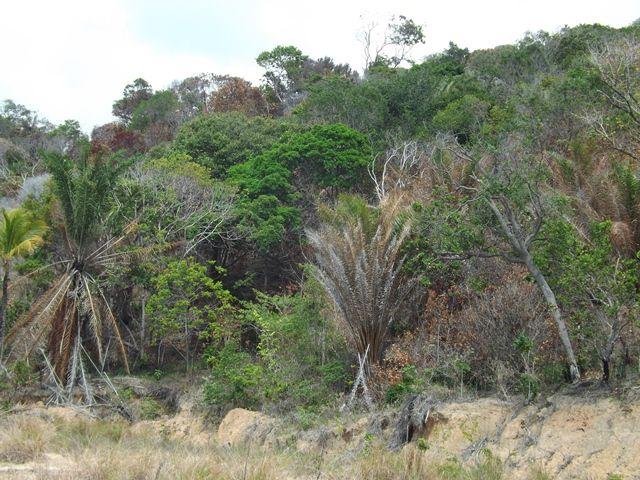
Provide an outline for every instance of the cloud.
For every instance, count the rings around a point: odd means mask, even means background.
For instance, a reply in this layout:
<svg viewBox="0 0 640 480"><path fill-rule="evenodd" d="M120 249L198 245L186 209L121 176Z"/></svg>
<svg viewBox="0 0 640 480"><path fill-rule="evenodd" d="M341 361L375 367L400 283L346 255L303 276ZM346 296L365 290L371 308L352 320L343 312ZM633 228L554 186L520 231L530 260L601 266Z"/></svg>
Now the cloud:
<svg viewBox="0 0 640 480"><path fill-rule="evenodd" d="M294 44L313 57L329 55L340 62L347 62L359 68L363 61L362 48L355 37L362 27L362 13L384 20L392 13L406 15L426 26L427 43L414 51L416 58L444 49L450 40L470 49L484 48L515 41L528 30L557 30L564 25L598 22L615 26L627 25L640 15L638 0L602 0L515 2L511 0L470 0L451 2L420 0L326 0L322 2L302 2L298 0L195 0L173 3L166 0L23 0L0 2L0 18L4 19L0 33L0 99L9 98L38 111L56 124L70 117L79 120L86 131L109 120L112 102L120 96L125 85L141 75L156 88L165 88L171 81L202 72L230 73L256 81L260 73L254 62L258 53L280 44Z"/></svg>
<svg viewBox="0 0 640 480"><path fill-rule="evenodd" d="M171 81L202 72L226 72L255 77L255 69L249 69L243 63L220 65L213 58L199 54L163 51L137 36L132 26L132 18L124 2L92 2L84 0L55 1L36 1L4 2L0 10L0 15L5 21L0 33L0 45L4 45L0 58L3 73L0 77L0 99L9 98L36 110L56 124L70 117L79 120L85 130L90 131L92 127L110 120L111 103L120 97L124 86L141 75L157 88L167 87Z"/></svg>

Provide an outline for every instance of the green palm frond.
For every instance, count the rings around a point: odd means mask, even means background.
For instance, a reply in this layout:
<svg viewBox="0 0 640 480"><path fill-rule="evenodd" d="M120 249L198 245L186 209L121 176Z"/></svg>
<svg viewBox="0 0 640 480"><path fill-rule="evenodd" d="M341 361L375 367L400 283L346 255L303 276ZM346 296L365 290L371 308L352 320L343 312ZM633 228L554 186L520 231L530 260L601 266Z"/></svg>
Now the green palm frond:
<svg viewBox="0 0 640 480"><path fill-rule="evenodd" d="M46 231L46 226L44 222L33 218L32 213L20 208L10 210L2 209L0 217L0 253L5 261L18 257L29 255L44 241L43 237Z"/></svg>

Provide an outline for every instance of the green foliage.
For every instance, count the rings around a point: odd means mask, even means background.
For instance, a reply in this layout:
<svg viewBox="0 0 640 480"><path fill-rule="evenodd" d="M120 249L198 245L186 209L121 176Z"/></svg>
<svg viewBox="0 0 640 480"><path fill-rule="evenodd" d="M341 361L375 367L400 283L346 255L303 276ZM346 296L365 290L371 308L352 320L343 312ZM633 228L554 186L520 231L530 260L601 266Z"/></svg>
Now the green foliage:
<svg viewBox="0 0 640 480"><path fill-rule="evenodd" d="M527 397L527 399L532 400L536 398L540 391L541 386L540 382L537 378L530 374L527 373L523 373L518 376L517 391Z"/></svg>
<svg viewBox="0 0 640 480"><path fill-rule="evenodd" d="M288 135L266 152L262 157L272 162L281 162L293 171L299 171L301 175L308 176L313 183L323 188L330 187L345 189L359 188L367 177L366 168L370 162L372 153L370 143L364 135L342 124L332 125L315 125L305 131Z"/></svg>
<svg viewBox="0 0 640 480"><path fill-rule="evenodd" d="M152 420L156 419L162 415L163 411L162 405L152 398L146 397L139 402L140 418L143 420Z"/></svg>
<svg viewBox="0 0 640 480"><path fill-rule="evenodd" d="M43 243L43 238L46 231L46 226L44 222L35 218L31 212L20 208L10 210L0 209L0 258L2 262L3 270L9 268L9 261L19 257L26 256L34 253L35 249Z"/></svg>
<svg viewBox="0 0 640 480"><path fill-rule="evenodd" d="M141 78L138 78L126 86L123 92L123 97L113 103L113 107L112 111L114 116L118 117L126 123L130 122L134 111L144 101L150 98L153 94L153 90L150 84L145 80Z"/></svg>
<svg viewBox="0 0 640 480"><path fill-rule="evenodd" d="M233 342L229 342L217 351L211 349L206 355L207 362L211 369L211 378L204 386L204 398L205 402L222 408L236 406L247 408L255 408L259 406L263 398L261 390L263 383L264 370L261 365L253 362L251 355L243 351Z"/></svg>
<svg viewBox="0 0 640 480"><path fill-rule="evenodd" d="M466 143L482 126L483 119L487 112L489 105L485 102L472 95L464 95L463 97L450 103L433 117L433 125L435 129L442 131L447 131L453 133L462 143Z"/></svg>
<svg viewBox="0 0 640 480"><path fill-rule="evenodd" d="M442 258L442 253L448 256L463 255L471 251L477 250L483 241L481 228L476 222L469 222L465 212L458 208L458 200L455 196L444 193L425 205L419 204L414 205L415 218L413 234L406 248L409 253L409 257L405 268L420 275L423 283L427 285L435 283L444 284L455 282L457 273L463 264L459 261Z"/></svg>
<svg viewBox="0 0 640 480"><path fill-rule="evenodd" d="M260 333L258 352L261 362L265 367L266 378L270 378L270 384L265 387L265 397L271 401L282 400L301 405L319 405L330 395L333 388L340 388L345 385L346 377L345 361L342 341L337 333L322 315L323 302L318 286L313 283L307 284L306 292L295 296L272 296L258 295L257 301L247 305L245 311L245 322L256 325Z"/></svg>
<svg viewBox="0 0 640 480"><path fill-rule="evenodd" d="M173 152L165 156L140 162L132 174L124 178L119 184L116 193L118 200L118 209L110 220L118 224L130 222L131 217L136 219L137 231L145 245L161 244L161 245L181 243L187 251L195 240L202 242L216 237L229 229L233 214L234 188L212 178L207 168L192 161L187 154Z"/></svg>
<svg viewBox="0 0 640 480"><path fill-rule="evenodd" d="M277 46L269 51L264 51L258 55L256 61L258 65L265 69L263 77L268 98L273 102L283 102L287 94L296 90L300 86L301 75L304 63L309 59L299 49L293 46Z"/></svg>
<svg viewBox="0 0 640 480"><path fill-rule="evenodd" d="M241 232L245 233L250 241L254 243L259 251L266 252L274 248L283 241L287 232L294 231L299 227L300 213L296 205L298 196L291 182L291 173L288 168L270 156L258 156L229 169L229 182L238 188L241 195L238 202L238 213L241 219L238 227Z"/></svg>
<svg viewBox="0 0 640 480"><path fill-rule="evenodd" d="M301 188L308 189L309 182L320 187L352 188L362 184L362 179L366 177L366 165L370 161L371 151L368 141L363 135L343 125L316 125L301 133L289 133L267 151L229 169L228 182L239 188L240 196L238 207L241 220L238 227L261 252L268 252L278 246L285 238L288 233L296 233L300 225L300 212L297 206L300 202L301 196L294 183L297 178Z"/></svg>
<svg viewBox="0 0 640 480"><path fill-rule="evenodd" d="M142 131L151 126L163 122L172 122L172 116L178 108L178 99L174 93L170 90L157 91L147 99L141 101L132 112L130 125L132 129Z"/></svg>
<svg viewBox="0 0 640 480"><path fill-rule="evenodd" d="M280 138L282 134L289 130L292 126L280 120L260 117L248 117L239 113L225 113L223 114L214 114L198 117L181 127L176 136L173 146L174 150L188 154L194 161L210 170L212 175L217 178L226 178L228 170L231 166L239 164L262 153Z"/></svg>
<svg viewBox="0 0 640 480"><path fill-rule="evenodd" d="M207 353L207 360L211 367L211 376L205 387L205 400L211 404L229 406L234 405L254 408L263 405L275 407L282 411L304 406L311 413L314 407L324 403L345 386L347 378L345 347L343 342L321 313L322 303L318 287L309 282L301 294L290 296L270 296L258 294L256 301L246 303L240 317L243 324L254 326L260 332L256 358L240 349L236 342L231 341L218 350L210 348Z"/></svg>
<svg viewBox="0 0 640 480"><path fill-rule="evenodd" d="M33 383L37 380L38 376L36 371L34 370L33 366L24 361L17 361L12 367L11 371L11 375L12 381L16 386L25 386Z"/></svg>
<svg viewBox="0 0 640 480"><path fill-rule="evenodd" d="M418 386L418 374L415 365L408 365L403 368L401 381L396 384L389 387L386 392L385 399L386 403L393 403L399 401L408 394L417 392Z"/></svg>
<svg viewBox="0 0 640 480"><path fill-rule="evenodd" d="M103 225L102 220L109 210L113 200L112 195L119 177L131 163L118 156L107 156L101 153L92 154L87 144L81 149L78 160L74 160L67 156L52 152L44 153L45 163L52 176L54 191L62 206L65 219L65 229L69 239L73 241L77 248L81 249L97 239L102 232Z"/></svg>
<svg viewBox="0 0 640 480"><path fill-rule="evenodd" d="M514 346L518 352L524 355L530 353L533 349L534 345L533 340L529 337L523 332L521 332L514 341Z"/></svg>
<svg viewBox="0 0 640 480"><path fill-rule="evenodd" d="M191 344L194 338L220 341L227 336L227 322L232 309L233 296L223 286L221 281L212 279L208 274L208 265L198 263L191 259L173 260L157 275L152 279L153 291L148 300L147 307L150 319L149 328L154 343L168 342L183 350L187 367L191 365ZM219 275L225 272L218 267L215 271Z"/></svg>
<svg viewBox="0 0 640 480"><path fill-rule="evenodd" d="M360 131L375 134L383 129L387 113L387 107L385 99L380 89L368 82L359 85L348 79L332 76L313 85L310 89L309 96L301 106L295 112L300 119L308 122L320 121L331 123L341 123Z"/></svg>
<svg viewBox="0 0 640 480"><path fill-rule="evenodd" d="M422 437L419 437L417 441L417 445L420 451L425 451L429 450L430 446L429 443L426 438Z"/></svg>
<svg viewBox="0 0 640 480"><path fill-rule="evenodd" d="M504 468L499 458L491 453L489 449L484 449L481 456L476 464L468 467L464 465L455 457L437 468L438 478L445 480L502 480Z"/></svg>
<svg viewBox="0 0 640 480"><path fill-rule="evenodd" d="M214 334L223 324L222 319L232 307L233 297L223 286L221 281L212 279L207 272L207 265L201 264L189 259L171 261L152 281L154 288L153 294L149 298L147 307L149 314L153 321L150 325L151 333L158 342L165 336L174 333L200 331L209 326ZM220 269L216 269L218 274L225 272Z"/></svg>

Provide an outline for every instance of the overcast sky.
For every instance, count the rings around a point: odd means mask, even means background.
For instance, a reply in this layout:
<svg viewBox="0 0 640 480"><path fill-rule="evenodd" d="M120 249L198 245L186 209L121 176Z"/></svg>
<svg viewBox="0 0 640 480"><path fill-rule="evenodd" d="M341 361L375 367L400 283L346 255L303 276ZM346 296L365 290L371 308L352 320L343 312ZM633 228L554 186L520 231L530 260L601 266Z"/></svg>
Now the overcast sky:
<svg viewBox="0 0 640 480"><path fill-rule="evenodd" d="M203 72L238 75L257 82L261 73L254 60L259 53L280 44L293 44L312 57L330 56L340 63L347 62L360 69L364 58L356 35L362 28L361 17L384 18L392 14L404 14L425 26L427 44L413 52L416 58L442 50L451 41L471 49L485 48L516 41L527 31L556 31L563 26L595 22L618 27L628 25L640 16L640 0L546 0L528 1L506 0L330 0L307 2L300 0L35 0L0 0L0 100L9 98L34 110L55 123L71 118L79 120L85 130L111 120L111 103L121 95L123 87L137 77L143 77L157 89L167 87L172 81Z"/></svg>

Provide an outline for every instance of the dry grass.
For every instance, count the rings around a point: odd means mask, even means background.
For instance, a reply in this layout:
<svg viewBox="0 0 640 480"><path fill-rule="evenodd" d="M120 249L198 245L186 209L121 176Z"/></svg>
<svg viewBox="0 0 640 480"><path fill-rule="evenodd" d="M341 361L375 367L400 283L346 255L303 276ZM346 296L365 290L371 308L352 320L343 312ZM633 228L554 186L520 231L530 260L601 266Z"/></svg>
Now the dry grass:
<svg viewBox="0 0 640 480"><path fill-rule="evenodd" d="M364 449L358 453L333 452L326 454L319 452L303 455L292 449L266 450L248 447L236 449L225 448L207 439L196 443L189 438L177 438L167 435L156 422L133 425L111 421L91 420L81 416L55 416L39 413L34 415L16 414L2 418L0 422L0 478L63 480L77 479L96 480L167 480L171 479L278 480L284 479L371 480L413 480L424 479L459 480L476 479L497 480L502 478L502 469L498 461L489 456L480 461L477 466L468 468L456 463L449 463L438 465L429 464L420 450L414 447L406 448L397 453L388 451L383 444L375 441L366 444Z"/></svg>
<svg viewBox="0 0 640 480"><path fill-rule="evenodd" d="M12 418L5 418L0 424L0 462L4 462L20 464L40 459L50 444L51 438L51 431L43 423L41 419L25 416L17 416Z"/></svg>
<svg viewBox="0 0 640 480"><path fill-rule="evenodd" d="M26 478L65 480L70 479L104 480L181 479L267 480L285 478L282 473L294 463L293 459L285 453L278 454L277 458L265 452L250 450L234 450L221 447L212 442L194 443L187 439L170 438L154 425L132 427L124 422L92 420L82 417L68 418L64 417L44 418L40 416L14 415L2 419L0 426L0 458L5 468L0 471L0 478L19 478L26 471L22 468L13 471L7 467L36 462ZM56 455L45 457L45 453Z"/></svg>
<svg viewBox="0 0 640 480"><path fill-rule="evenodd" d="M481 456L476 463L466 467L454 459L437 464L427 462L423 453L419 448L412 446L405 448L399 452L392 452L381 445L370 450L353 464L348 466L337 475L330 475L331 479L346 478L357 480L501 480L503 476L502 463L488 452Z"/></svg>

